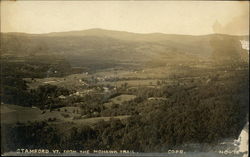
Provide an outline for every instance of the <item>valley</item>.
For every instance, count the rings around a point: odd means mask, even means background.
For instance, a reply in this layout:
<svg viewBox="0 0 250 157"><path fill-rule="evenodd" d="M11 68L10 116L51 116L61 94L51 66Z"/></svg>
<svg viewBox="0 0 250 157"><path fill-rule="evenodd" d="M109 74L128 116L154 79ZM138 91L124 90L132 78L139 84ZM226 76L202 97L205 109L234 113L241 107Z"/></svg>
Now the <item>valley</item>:
<svg viewBox="0 0 250 157"><path fill-rule="evenodd" d="M134 34L132 33L94 29L78 32L69 32L38 35L26 34L4 34L2 42L4 46L2 50L1 66L1 120L4 146L1 151L13 151L21 147L29 149L41 147L45 149L58 149L91 150L100 149L131 150L141 152L164 152L170 149L180 148L186 151L196 151L195 148L182 147L186 144L198 143L202 145L215 145L227 138L237 139L242 129L248 120L247 116L249 107L249 63L247 50L241 48L240 39L245 39L245 36L230 36L217 34L204 36L190 36L155 34ZM198 151L211 151L211 147L201 147Z"/></svg>

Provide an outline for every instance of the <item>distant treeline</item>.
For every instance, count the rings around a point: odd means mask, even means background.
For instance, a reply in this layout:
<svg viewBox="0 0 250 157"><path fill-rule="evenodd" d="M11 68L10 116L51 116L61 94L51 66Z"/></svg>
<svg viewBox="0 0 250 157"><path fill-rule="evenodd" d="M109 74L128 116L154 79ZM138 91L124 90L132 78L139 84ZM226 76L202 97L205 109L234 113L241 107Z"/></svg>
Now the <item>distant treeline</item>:
<svg viewBox="0 0 250 157"><path fill-rule="evenodd" d="M35 60L24 60L17 57L15 61L13 58L9 60L5 59L1 60L1 79L0 77L1 85L1 90L0 94L1 102L6 103L14 104L24 106L39 106L50 103L49 102L51 99L48 98L54 98L60 95L68 95L70 91L66 89L60 87L49 85L40 86L38 89L28 89L27 82L22 78L32 78L33 81L35 78L56 77L61 77L66 75L71 74L71 69L70 65L66 62L60 59L53 61L55 62L50 62L50 60L42 59L39 61Z"/></svg>

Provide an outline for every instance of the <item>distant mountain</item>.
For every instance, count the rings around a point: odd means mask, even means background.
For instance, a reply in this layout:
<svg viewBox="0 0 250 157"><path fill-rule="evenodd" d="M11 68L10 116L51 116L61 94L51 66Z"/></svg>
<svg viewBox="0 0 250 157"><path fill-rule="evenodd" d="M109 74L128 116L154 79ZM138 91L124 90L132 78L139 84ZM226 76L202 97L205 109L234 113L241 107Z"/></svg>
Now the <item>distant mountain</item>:
<svg viewBox="0 0 250 157"><path fill-rule="evenodd" d="M90 30L63 32L58 32L43 34L8 33L1 33L1 48L3 56L10 55L21 56L44 55L57 55L65 57L72 60L76 59L80 62L89 61L93 60L103 62L109 61L110 62L139 62L163 60L164 61L181 61L201 59L223 61L246 61L248 58L247 50L242 49L240 40L249 40L249 36L237 36L218 34L204 35L200 36L182 35L177 35L157 33L144 34L98 29L88 29Z"/></svg>

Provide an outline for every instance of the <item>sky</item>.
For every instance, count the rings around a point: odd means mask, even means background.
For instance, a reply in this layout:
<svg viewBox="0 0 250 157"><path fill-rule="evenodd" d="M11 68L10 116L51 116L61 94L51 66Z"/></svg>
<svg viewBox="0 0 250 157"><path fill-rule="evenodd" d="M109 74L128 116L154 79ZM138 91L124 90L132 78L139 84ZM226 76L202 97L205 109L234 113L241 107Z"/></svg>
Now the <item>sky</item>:
<svg viewBox="0 0 250 157"><path fill-rule="evenodd" d="M111 30L116 30L140 33L153 33L157 32L169 34L178 34L199 35L217 33L237 35L249 35L249 1L236 1L20 1L16 1L1 1L1 32L20 32L40 34L41 33L57 32L77 30L82 30L94 28L99 28Z"/></svg>

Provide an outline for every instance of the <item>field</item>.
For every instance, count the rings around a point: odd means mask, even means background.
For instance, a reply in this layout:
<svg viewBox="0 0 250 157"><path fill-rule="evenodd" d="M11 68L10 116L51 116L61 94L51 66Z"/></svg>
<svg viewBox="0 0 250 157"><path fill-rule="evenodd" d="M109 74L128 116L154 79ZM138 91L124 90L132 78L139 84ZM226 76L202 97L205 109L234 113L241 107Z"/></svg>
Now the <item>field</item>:
<svg viewBox="0 0 250 157"><path fill-rule="evenodd" d="M61 124L63 125L68 123L72 125L72 124L81 125L92 125L103 120L105 121L109 121L111 117L105 117L87 118L81 117L80 114L73 113L73 111L79 109L78 107L64 107L60 108L60 111L54 111L50 112L49 110L45 110L43 111L38 108L34 108L18 106L16 105L6 104L2 104L1 109L1 122L4 124L10 124L31 122L40 121L47 121L50 123L57 124L55 125ZM128 116L116 116L112 118L124 119L130 117ZM75 119L74 118L74 117L80 117ZM64 116L62 115L67 115L69 116ZM68 129L72 127L67 127Z"/></svg>

